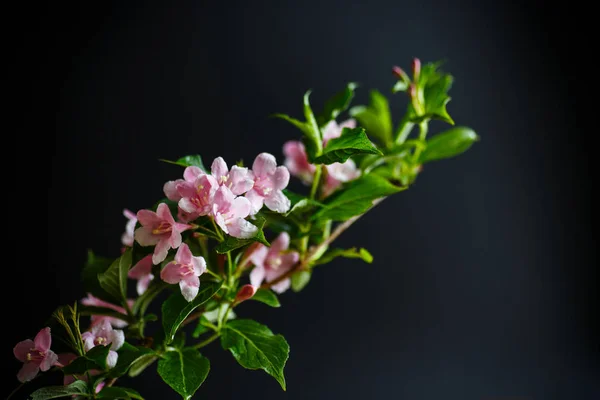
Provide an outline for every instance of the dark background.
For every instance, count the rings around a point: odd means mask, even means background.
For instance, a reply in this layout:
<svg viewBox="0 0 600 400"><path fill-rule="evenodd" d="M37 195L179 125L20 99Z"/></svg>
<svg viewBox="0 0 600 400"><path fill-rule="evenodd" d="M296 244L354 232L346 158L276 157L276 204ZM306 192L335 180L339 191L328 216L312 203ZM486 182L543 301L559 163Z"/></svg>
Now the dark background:
<svg viewBox="0 0 600 400"><path fill-rule="evenodd" d="M312 87L315 107L351 80L362 84L355 104L365 103L369 87L388 93L394 81L389 69L396 64L408 69L413 55L425 61L446 60L445 68L456 77L448 110L458 124L472 126L483 139L459 158L428 165L412 189L385 201L338 240L341 246L366 246L376 258L372 266L353 260L340 260L318 270L309 286L301 293L280 296L284 307L274 310L258 304L240 307L239 314L257 319L287 338L292 348L286 371L287 394L263 371L245 371L216 344L205 349L213 367L197 398L302 399L509 399L589 399L600 398L596 237L592 227L591 151L586 146L586 134L578 120L574 87L579 68L571 46L578 38L576 13L531 2L426 1L229 2L220 4L197 2L158 3L105 1L76 6L58 2L47 9L30 4L4 11L7 55L5 126L7 137L4 148L5 224L4 255L11 255L4 266L3 391L7 394L18 384L14 376L20 366L10 352L16 342L35 335L55 307L83 297L78 278L88 247L101 255L118 256L124 224L122 208L141 209L159 199L163 182L179 177L181 169L156 161L199 152L208 162L220 154L231 164L240 159L250 162L261 151L272 152L282 162L281 145L299 134L284 122L266 118L275 111L300 116L302 93ZM151 399L178 398L152 370L136 380L124 382ZM406 100L398 94L391 99L397 122ZM40 383L58 383L58 375L41 377ZM433 123L433 135L444 125ZM25 389L14 398L25 398Z"/></svg>

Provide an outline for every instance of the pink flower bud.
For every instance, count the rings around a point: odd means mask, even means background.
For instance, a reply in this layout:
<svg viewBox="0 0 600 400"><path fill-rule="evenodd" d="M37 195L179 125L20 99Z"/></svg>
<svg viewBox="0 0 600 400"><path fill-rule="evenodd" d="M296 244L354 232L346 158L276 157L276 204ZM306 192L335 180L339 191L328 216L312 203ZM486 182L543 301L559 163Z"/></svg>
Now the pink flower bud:
<svg viewBox="0 0 600 400"><path fill-rule="evenodd" d="M403 69L397 66L394 66L392 69L393 74L399 79L407 83L410 82L410 79L406 73Z"/></svg>
<svg viewBox="0 0 600 400"><path fill-rule="evenodd" d="M247 285L242 286L236 295L235 300L236 303L240 303L253 297L257 290L257 287L254 286L250 284L245 284Z"/></svg>
<svg viewBox="0 0 600 400"><path fill-rule="evenodd" d="M412 62L412 67L413 77L414 81L418 81L420 75L421 67L421 63L419 59L415 57Z"/></svg>

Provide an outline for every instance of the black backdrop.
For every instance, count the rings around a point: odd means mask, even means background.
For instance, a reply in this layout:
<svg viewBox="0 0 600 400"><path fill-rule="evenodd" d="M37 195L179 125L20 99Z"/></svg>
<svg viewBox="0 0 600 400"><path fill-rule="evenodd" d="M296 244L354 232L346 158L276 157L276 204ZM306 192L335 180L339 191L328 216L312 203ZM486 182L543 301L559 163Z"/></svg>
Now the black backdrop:
<svg viewBox="0 0 600 400"><path fill-rule="evenodd" d="M207 161L221 155L232 163L268 150L282 160L281 145L298 134L287 124L266 117L274 111L300 115L302 93L311 87L316 106L350 80L361 82L357 102L366 102L369 87L387 92L393 81L389 68L396 64L407 68L413 55L427 61L446 59L445 67L456 79L448 109L458 124L473 126L483 140L457 159L428 165L412 189L384 202L341 238L340 245L367 247L376 257L372 266L353 260L337 261L319 270L303 293L282 295L283 308L275 310L256 304L240 308L239 314L253 317L286 336L292 348L286 371L289 392L283 393L274 380L262 372L244 370L216 345L205 349L213 367L197 398L330 399L422 399L559 398L588 399L600 397L595 240L591 222L592 203L590 157L583 131L576 129L575 68L568 47L576 37L564 24L573 16L532 3L415 1L229 2L225 4L114 2L69 6L63 4L5 12L6 23L18 22L7 38L18 45L9 52L8 99L4 169L7 235L4 289L3 393L13 390L19 365L10 352L16 342L34 335L57 305L82 298L78 275L89 248L102 255L117 256L125 220L120 211L146 207L161 196L162 183L179 175L179 169L156 160L200 152ZM126 383L152 399L171 399L177 396L152 372ZM398 95L391 101L397 116L406 100ZM38 383L58 383L59 375L42 377ZM47 205L47 230L41 223ZM443 125L432 124L433 134Z"/></svg>

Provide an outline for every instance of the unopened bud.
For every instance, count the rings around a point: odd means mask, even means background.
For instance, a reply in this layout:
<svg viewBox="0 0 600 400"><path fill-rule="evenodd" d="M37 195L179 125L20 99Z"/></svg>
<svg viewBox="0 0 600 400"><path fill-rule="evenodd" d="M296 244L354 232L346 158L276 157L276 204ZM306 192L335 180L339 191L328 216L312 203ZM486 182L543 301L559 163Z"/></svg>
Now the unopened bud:
<svg viewBox="0 0 600 400"><path fill-rule="evenodd" d="M410 82L410 79L406 73L403 69L397 66L394 66L392 69L393 74L399 79L407 83Z"/></svg>
<svg viewBox="0 0 600 400"><path fill-rule="evenodd" d="M250 284L245 284L247 285L242 286L236 295L235 300L236 303L240 303L253 297L257 290L258 289L254 286Z"/></svg>
<svg viewBox="0 0 600 400"><path fill-rule="evenodd" d="M415 57L412 62L412 67L413 77L414 81L418 81L420 75L421 67L421 63L419 59Z"/></svg>

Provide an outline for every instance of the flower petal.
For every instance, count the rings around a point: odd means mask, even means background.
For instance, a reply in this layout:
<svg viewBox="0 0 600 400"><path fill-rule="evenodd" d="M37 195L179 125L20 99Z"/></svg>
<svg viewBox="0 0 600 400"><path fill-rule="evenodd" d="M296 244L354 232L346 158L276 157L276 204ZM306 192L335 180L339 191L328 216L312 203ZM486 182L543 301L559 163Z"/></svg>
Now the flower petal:
<svg viewBox="0 0 600 400"><path fill-rule="evenodd" d="M213 211L213 216L214 214L215 221L220 228L227 234L229 234L229 230L226 222L222 215L216 211ZM215 210L217 207L217 205L214 205Z"/></svg>
<svg viewBox="0 0 600 400"><path fill-rule="evenodd" d="M136 214L131 211L127 209L124 209L123 211L123 215L130 220L137 220Z"/></svg>
<svg viewBox="0 0 600 400"><path fill-rule="evenodd" d="M22 362L26 362L27 360L27 355L31 350L35 348L35 345L33 341L34 340L28 339L17 343L17 344L13 349L13 353L17 360L21 361Z"/></svg>
<svg viewBox="0 0 600 400"><path fill-rule="evenodd" d="M184 181L182 180L179 180L175 181L170 181L166 182L163 186L163 190L167 198L172 201L178 201L181 199L181 195L179 193L177 189L177 185L182 182Z"/></svg>
<svg viewBox="0 0 600 400"><path fill-rule="evenodd" d="M258 177L271 175L274 173L277 166L276 160L274 156L268 153L261 153L255 159L252 167L253 173Z"/></svg>
<svg viewBox="0 0 600 400"><path fill-rule="evenodd" d="M251 272L249 277L250 281L253 286L258 287L261 285L265 278L265 268L261 265L257 265Z"/></svg>
<svg viewBox="0 0 600 400"><path fill-rule="evenodd" d="M106 361L107 367L110 369L116 366L118 359L118 354L116 351L110 350L109 351Z"/></svg>
<svg viewBox="0 0 600 400"><path fill-rule="evenodd" d="M281 262L279 269L280 270L284 273L288 272L299 260L299 253L297 252L289 252L287 253L281 254L280 258Z"/></svg>
<svg viewBox="0 0 600 400"><path fill-rule="evenodd" d="M266 197L264 201L266 206L271 210L275 212L282 213L288 212L291 206L290 201L281 190L275 190Z"/></svg>
<svg viewBox="0 0 600 400"><path fill-rule="evenodd" d="M280 294L288 290L291 285L291 279L287 278L278 283L271 286L271 289L277 293Z"/></svg>
<svg viewBox="0 0 600 400"><path fill-rule="evenodd" d="M142 209L144 210L139 210L136 215L138 220L142 226L149 226L158 225L161 221L161 220L156 213L150 210L148 210Z"/></svg>
<svg viewBox="0 0 600 400"><path fill-rule="evenodd" d="M192 275L179 282L180 289L182 294L186 301L191 302L195 298L199 291L200 282L197 276Z"/></svg>
<svg viewBox="0 0 600 400"><path fill-rule="evenodd" d="M134 279L140 279L145 276L151 273L152 267L152 255L148 255L143 258L130 269L128 273L128 277Z"/></svg>
<svg viewBox="0 0 600 400"><path fill-rule="evenodd" d="M237 165L233 165L229 173L229 177L227 185L231 190L234 195L240 195L252 189L254 182L253 177L248 168L238 167Z"/></svg>
<svg viewBox="0 0 600 400"><path fill-rule="evenodd" d="M49 350L46 353L44 358L40 364L40 367L41 371L46 371L56 364L57 360L58 362L58 357L53 351Z"/></svg>
<svg viewBox="0 0 600 400"><path fill-rule="evenodd" d="M157 208L157 213L156 211L157 216L161 219L161 223L163 221L169 222L172 226L175 222L174 219L168 206L166 203L160 203Z"/></svg>
<svg viewBox="0 0 600 400"><path fill-rule="evenodd" d="M253 265L258 266L263 266L268 253L270 248L262 244L258 243L257 242L257 247L250 253L249 258L250 261Z"/></svg>
<svg viewBox="0 0 600 400"><path fill-rule="evenodd" d="M196 206L191 200L189 197L184 197L179 200L178 205L180 209L187 213L191 214L196 213L200 213L200 211Z"/></svg>
<svg viewBox="0 0 600 400"><path fill-rule="evenodd" d="M228 229L228 234L234 237L244 239L250 238L254 236L258 230L258 228L249 222L242 218L237 218L230 220L227 225Z"/></svg>
<svg viewBox="0 0 600 400"><path fill-rule="evenodd" d="M268 251L272 254L277 255L281 252L288 249L290 241L290 237L288 233L286 232L282 232L271 244L270 251Z"/></svg>
<svg viewBox="0 0 600 400"><path fill-rule="evenodd" d="M273 175L272 180L274 185L274 189L278 189L280 190L284 189L288 186L290 177L290 173L286 166L280 166L276 168L276 169Z"/></svg>
<svg viewBox="0 0 600 400"><path fill-rule="evenodd" d="M200 176L205 174L206 173L199 168L200 167L194 166L189 166L185 168L183 175L185 180L189 182L193 182L194 181Z"/></svg>
<svg viewBox="0 0 600 400"><path fill-rule="evenodd" d="M148 288L150 284L154 277L151 273L139 279L137 283L136 288L137 293L141 296ZM115 327L123 327L127 325L126 321L124 326L117 326L113 323L112 325Z"/></svg>
<svg viewBox="0 0 600 400"><path fill-rule="evenodd" d="M160 237L156 235L153 235L151 229L143 226L135 230L134 236L136 241L142 246L148 246L155 245L160 239Z"/></svg>
<svg viewBox="0 0 600 400"><path fill-rule="evenodd" d="M175 284L180 282L182 278L181 270L183 266L174 261L169 263L160 271L160 276L162 280L170 284Z"/></svg>
<svg viewBox="0 0 600 400"><path fill-rule="evenodd" d="M191 263L192 259L192 253L188 245L184 243L179 246L179 247L175 256L175 261L179 264L186 265Z"/></svg>
<svg viewBox="0 0 600 400"><path fill-rule="evenodd" d="M176 249L180 247L182 243L182 237L180 231L176 229L173 229L169 238L168 242L170 247L174 249ZM183 225L185 224L181 224L179 225Z"/></svg>
<svg viewBox="0 0 600 400"><path fill-rule="evenodd" d="M84 346L84 350L87 352L95 346L94 342L95 338L94 334L90 332L84 332L82 335L83 342ZM94 325L97 326L99 325Z"/></svg>
<svg viewBox="0 0 600 400"><path fill-rule="evenodd" d="M35 378L39 371L39 366L36 362L27 361L20 370L17 375L17 379L22 383L27 382Z"/></svg>
<svg viewBox="0 0 600 400"><path fill-rule="evenodd" d="M196 276L199 276L203 274L206 270L206 262L204 258L200 256L193 256L191 260L191 262L194 268L194 272Z"/></svg>
<svg viewBox="0 0 600 400"><path fill-rule="evenodd" d="M256 190L249 190L245 195L246 198L250 201L251 205L251 209L250 214L253 215L257 213L263 207L264 201L264 197L259 194Z"/></svg>
<svg viewBox="0 0 600 400"><path fill-rule="evenodd" d="M111 344L111 350L117 350L121 348L125 341L124 332L121 330L116 329L118 330L113 330L109 333L108 338Z"/></svg>
<svg viewBox="0 0 600 400"><path fill-rule="evenodd" d="M153 264L157 265L158 264L162 262L166 257L168 253L168 251L170 247L169 240L167 239L161 239L156 245L152 258Z"/></svg>
<svg viewBox="0 0 600 400"><path fill-rule="evenodd" d="M233 202L235 197L229 188L224 186L220 186L217 190L214 197L214 203L218 208L219 213L225 213L229 211Z"/></svg>
<svg viewBox="0 0 600 400"><path fill-rule="evenodd" d="M217 157L213 162L211 166L211 174L216 178L219 183L221 183L223 177L227 176L228 172L228 167L226 163L222 157Z"/></svg>
<svg viewBox="0 0 600 400"><path fill-rule="evenodd" d="M35 338L34 337L35 348L40 351L45 352L49 350L51 346L51 337L50 328L46 327L39 331Z"/></svg>
<svg viewBox="0 0 600 400"><path fill-rule="evenodd" d="M360 172L357 168L353 160L349 159L343 163L334 163L326 166L328 175L341 182L347 182L354 179L358 178L360 176Z"/></svg>
<svg viewBox="0 0 600 400"><path fill-rule="evenodd" d="M230 214L234 217L244 218L248 216L251 210L251 204L249 200L245 197L240 196L234 199L231 205Z"/></svg>

